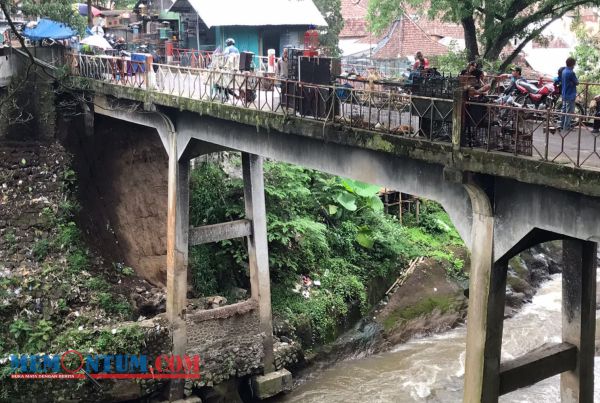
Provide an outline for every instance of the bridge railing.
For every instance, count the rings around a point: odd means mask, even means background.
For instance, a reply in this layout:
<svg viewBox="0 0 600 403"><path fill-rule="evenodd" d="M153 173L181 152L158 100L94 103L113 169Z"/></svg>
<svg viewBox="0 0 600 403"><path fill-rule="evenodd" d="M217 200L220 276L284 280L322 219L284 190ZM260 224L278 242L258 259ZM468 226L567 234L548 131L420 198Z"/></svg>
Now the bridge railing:
<svg viewBox="0 0 600 403"><path fill-rule="evenodd" d="M594 121L600 129L600 118L579 113L567 114L550 109L520 108L496 104L411 95L392 88L377 87L372 89L368 86L357 88L341 85L318 85L228 70L206 69L152 63L148 61L131 61L125 58L77 55L72 57L72 73L114 84L144 89L181 97L294 116L356 128L434 142L452 143L453 126L460 125L460 146L480 149L491 152L509 153L517 156L593 169L600 168L599 134L591 131ZM574 125L563 131L557 129L563 116L570 116ZM453 113L457 105L461 105L461 113Z"/></svg>
<svg viewBox="0 0 600 403"><path fill-rule="evenodd" d="M155 65L156 74L154 90L171 95L220 103L246 108L298 116L317 120L337 123L352 127L427 139L434 141L451 142L452 100L436 98L413 96L395 91L373 91L334 85L330 86L312 84L257 75L246 72L235 72L224 70L198 69L167 65Z"/></svg>
<svg viewBox="0 0 600 403"><path fill-rule="evenodd" d="M176 64L183 67L202 68L208 68L211 64L213 55L213 51L208 51L195 49L173 48L172 63Z"/></svg>
<svg viewBox="0 0 600 403"><path fill-rule="evenodd" d="M600 118L583 114L559 112L550 108L540 109L517 107L491 103L465 102L462 125L461 146L483 149L490 151L506 152L519 156L532 157L537 160L573 165L577 167L600 168L600 133L594 132L593 127L600 129Z"/></svg>
<svg viewBox="0 0 600 403"><path fill-rule="evenodd" d="M71 71L73 75L84 77L137 88L148 88L151 78L151 73L152 67L151 58L146 58L142 60L131 60L130 58L109 56L97 56L77 54L78 55L70 54L67 59Z"/></svg>

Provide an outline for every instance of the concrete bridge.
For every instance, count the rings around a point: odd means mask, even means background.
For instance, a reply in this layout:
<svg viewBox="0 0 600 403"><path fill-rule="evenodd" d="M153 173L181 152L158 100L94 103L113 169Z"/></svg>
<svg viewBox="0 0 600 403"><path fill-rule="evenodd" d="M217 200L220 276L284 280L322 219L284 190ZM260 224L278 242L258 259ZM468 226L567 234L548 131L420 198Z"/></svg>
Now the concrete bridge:
<svg viewBox="0 0 600 403"><path fill-rule="evenodd" d="M597 243L600 239L600 174L596 140L582 124L565 134L550 134L549 120L539 119L539 112L505 109L514 116L509 124L516 127L506 149L490 141L494 130L490 119L475 127L486 141L474 142L466 138L473 109L464 101L460 90L450 99L351 90L350 99L360 99L354 104L315 102L310 113L284 102L279 88L286 88L290 82L274 83L246 75L216 75L212 71L167 66L146 64L134 71L115 58L79 58L72 61L75 85L90 95L89 108L93 113L155 128L168 154L167 284L167 313L172 328L174 353L211 350L198 336L207 320L218 328L220 320L235 314L250 317L248 326L257 326L262 344L256 352L261 358L265 379L279 379L277 388L284 388L288 378L274 369L266 220L262 164L265 157L387 187L438 201L448 212L471 253L469 309L464 402L494 402L505 393L560 373L562 402L593 402ZM547 345L507 363L500 360L508 259L534 244L557 239L564 240L562 343ZM252 298L244 303L188 315L186 311L188 246L236 237L247 237ZM189 168L191 158L222 150L234 150L242 153L246 220L194 228L189 228ZM337 88L306 86L310 96L325 98L342 96ZM531 142L532 155L521 155L519 141ZM173 381L171 389L173 399L181 394L183 385ZM250 89L254 89L255 99L251 101L238 91ZM224 99L222 89L231 88L235 96ZM434 134L431 121L442 122ZM361 117L363 123L356 124L353 113ZM424 119L440 116L430 120L428 131Z"/></svg>

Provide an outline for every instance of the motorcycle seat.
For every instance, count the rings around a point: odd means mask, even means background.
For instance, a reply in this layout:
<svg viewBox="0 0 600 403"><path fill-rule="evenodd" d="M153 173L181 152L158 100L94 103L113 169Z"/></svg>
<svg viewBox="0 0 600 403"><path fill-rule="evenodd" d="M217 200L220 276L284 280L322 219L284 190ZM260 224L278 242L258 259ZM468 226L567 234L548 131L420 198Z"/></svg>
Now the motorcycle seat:
<svg viewBox="0 0 600 403"><path fill-rule="evenodd" d="M539 92L539 88L535 85L525 80L518 80L516 84L526 89L529 94L536 94Z"/></svg>

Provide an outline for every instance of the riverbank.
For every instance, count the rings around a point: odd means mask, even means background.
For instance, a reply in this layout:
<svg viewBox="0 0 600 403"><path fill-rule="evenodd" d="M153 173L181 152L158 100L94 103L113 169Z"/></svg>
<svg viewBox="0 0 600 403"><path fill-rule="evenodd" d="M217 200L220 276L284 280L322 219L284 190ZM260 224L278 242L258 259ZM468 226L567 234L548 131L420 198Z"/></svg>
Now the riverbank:
<svg viewBox="0 0 600 403"><path fill-rule="evenodd" d="M397 312L416 311L415 307L432 298L442 299L453 296L460 300L460 284L444 276L440 265L432 266L425 261L403 285L399 287L369 322L356 327L336 341L358 339L358 330L371 328L368 336L377 343L361 343L377 353L362 354L356 351L352 355L338 356L335 363L316 360L308 367L296 374L296 389L288 395L276 398L271 402L344 402L348 401L415 402L422 401L453 402L462 400L462 377L464 373L464 351L466 329L462 325L467 304L454 311L441 312L440 306L409 320L396 320L394 326L386 330L384 321L400 317ZM507 287L507 299L503 358L513 357L560 336L560 321L551 319L560 311L560 277L555 274L560 268L561 243L547 243L528 250L511 260L508 277L512 278ZM521 396L550 396L556 388L551 379L543 382L546 387L534 386L535 392L522 391L512 392ZM421 299L414 298L415 290L421 290ZM399 344L392 344L391 340L400 340ZM550 392L544 389L550 385Z"/></svg>
<svg viewBox="0 0 600 403"><path fill-rule="evenodd" d="M333 366L341 361L365 357L399 348L408 341L421 339L446 332L464 323L467 312L468 278L452 276L448 261L440 261L434 258L425 258L405 280L403 284L397 287L349 330L333 342L319 348L313 353L308 355L305 365L296 372L297 385L301 384L311 377L311 372L316 372ZM528 249L511 260L509 264L505 318L511 318L520 311L524 305L531 302L539 287L553 275L560 272L562 250L560 242L550 242ZM469 268L469 257L465 248L453 248L452 254L465 262L465 267Z"/></svg>

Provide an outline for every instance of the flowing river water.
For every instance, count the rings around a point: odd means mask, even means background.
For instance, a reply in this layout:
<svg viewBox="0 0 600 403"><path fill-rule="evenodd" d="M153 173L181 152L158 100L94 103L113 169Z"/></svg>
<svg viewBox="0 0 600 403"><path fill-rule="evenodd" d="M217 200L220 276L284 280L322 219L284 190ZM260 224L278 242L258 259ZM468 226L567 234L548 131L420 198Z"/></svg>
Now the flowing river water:
<svg viewBox="0 0 600 403"><path fill-rule="evenodd" d="M343 361L326 370L318 370L300 380L300 385L291 393L277 401L284 402L387 402L462 402L462 393L464 370L466 327L461 327L442 334L410 341L388 352L366 358ZM514 358L547 342L560 342L561 326L561 275L556 275L541 287L531 303L526 305L512 318L505 320L502 353L502 360ZM558 375L530 387L515 391L500 398L500 402L560 402ZM600 357L595 358L595 390L594 401L600 402ZM597 341L600 328L596 330Z"/></svg>

